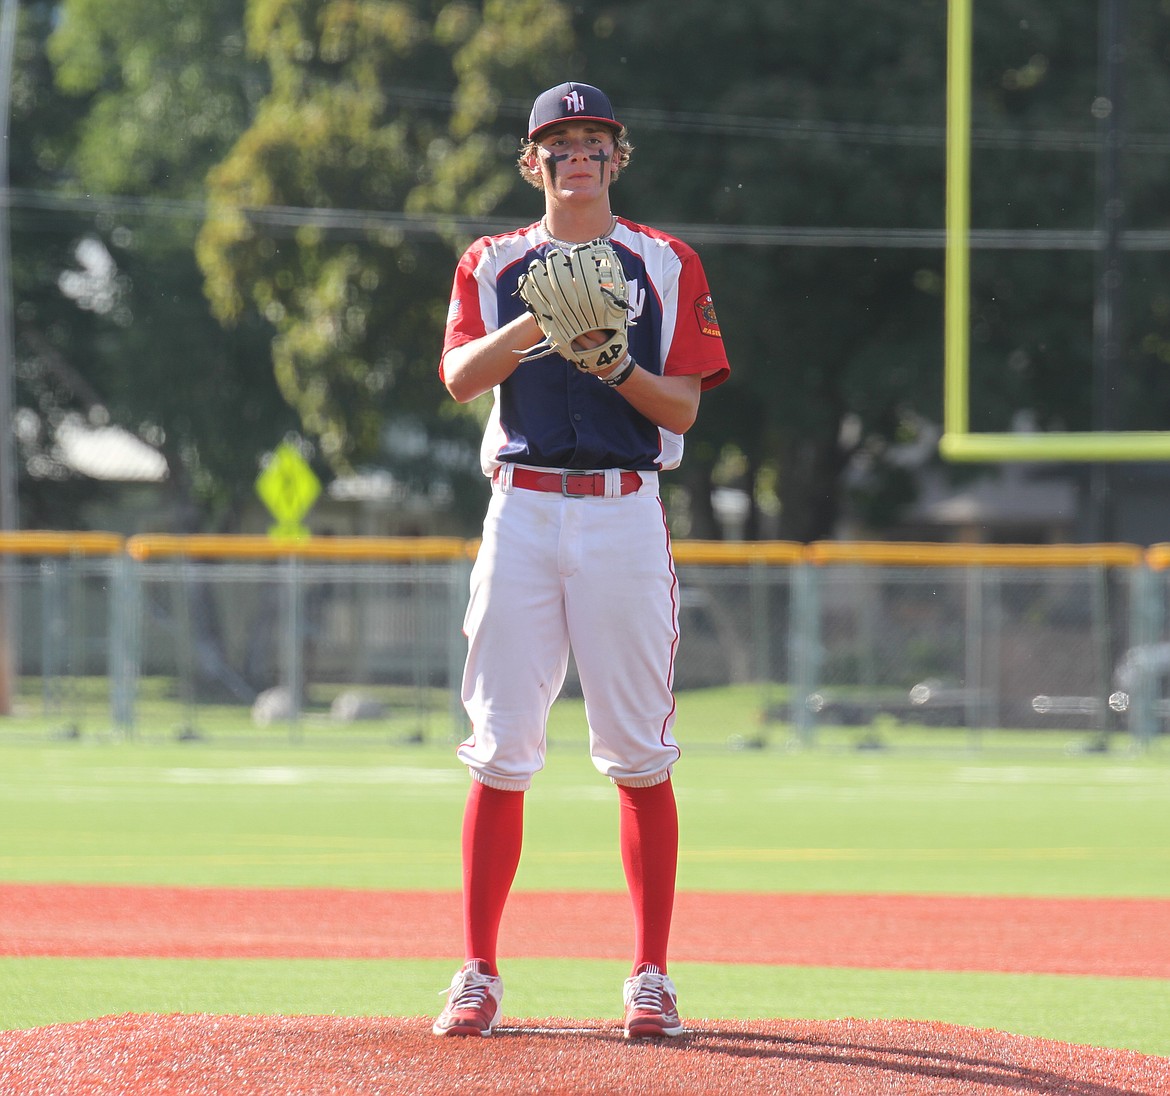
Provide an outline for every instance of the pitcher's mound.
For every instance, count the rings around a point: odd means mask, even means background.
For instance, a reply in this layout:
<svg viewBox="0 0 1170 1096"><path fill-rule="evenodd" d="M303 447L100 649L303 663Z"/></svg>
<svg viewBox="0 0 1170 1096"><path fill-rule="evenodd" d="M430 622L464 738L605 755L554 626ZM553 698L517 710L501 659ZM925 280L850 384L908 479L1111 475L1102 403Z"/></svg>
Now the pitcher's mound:
<svg viewBox="0 0 1170 1096"><path fill-rule="evenodd" d="M1170 1059L932 1023L901 1021L690 1021L688 1035L667 1042L625 1041L616 1023L557 1019L512 1020L488 1039L439 1039L430 1034L431 1019L129 1014L0 1034L0 1092L47 1096L151 1093L256 1096L306 1094L595 1093L747 1094L1012 1093L1111 1096L1170 1093Z"/></svg>

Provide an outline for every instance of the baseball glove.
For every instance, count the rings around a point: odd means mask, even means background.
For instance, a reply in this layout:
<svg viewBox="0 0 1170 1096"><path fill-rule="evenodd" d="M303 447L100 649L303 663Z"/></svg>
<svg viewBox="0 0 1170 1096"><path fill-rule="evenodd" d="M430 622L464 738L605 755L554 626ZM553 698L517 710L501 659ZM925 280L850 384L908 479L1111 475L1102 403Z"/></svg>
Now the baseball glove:
<svg viewBox="0 0 1170 1096"><path fill-rule="evenodd" d="M545 336L543 340L524 351L522 361L528 361L554 351L583 371L597 375L626 360L628 349L628 300L626 280L619 258L607 242L600 240L576 245L567 253L558 248L551 249L544 259L534 259L519 280L518 293ZM597 346L585 346L580 340L590 332L605 337Z"/></svg>

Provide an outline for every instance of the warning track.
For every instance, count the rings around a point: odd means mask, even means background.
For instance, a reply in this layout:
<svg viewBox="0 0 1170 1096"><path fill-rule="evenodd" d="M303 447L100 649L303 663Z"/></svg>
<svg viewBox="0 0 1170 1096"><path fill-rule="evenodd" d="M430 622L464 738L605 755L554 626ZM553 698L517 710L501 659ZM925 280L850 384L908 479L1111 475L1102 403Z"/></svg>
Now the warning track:
<svg viewBox="0 0 1170 1096"><path fill-rule="evenodd" d="M675 961L1170 978L1170 899L1069 899L880 895L811 895L683 892L677 899L670 953ZM462 938L459 895L443 892L0 884L0 954L14 956L234 958L454 958ZM627 959L630 914L625 894L588 892L517 892L511 896L502 928L501 954L523 957Z"/></svg>

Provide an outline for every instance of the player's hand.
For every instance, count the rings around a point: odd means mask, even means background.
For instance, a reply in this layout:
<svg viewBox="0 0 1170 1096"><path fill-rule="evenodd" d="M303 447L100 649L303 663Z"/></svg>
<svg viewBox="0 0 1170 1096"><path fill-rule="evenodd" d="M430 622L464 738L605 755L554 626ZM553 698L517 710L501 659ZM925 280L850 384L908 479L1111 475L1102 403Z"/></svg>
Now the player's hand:
<svg viewBox="0 0 1170 1096"><path fill-rule="evenodd" d="M586 369L578 365L583 371L588 372L609 384L616 386L614 382L619 376L623 381L627 375L627 368L632 372L632 361L627 351L626 356L617 364L601 369ZM575 348L579 347L583 350L590 350L601 346L609 341L609 336L605 331L595 330L579 335L575 341Z"/></svg>
<svg viewBox="0 0 1170 1096"><path fill-rule="evenodd" d="M583 371L600 376L609 374L628 359L628 296L626 280L619 258L611 245L603 241L574 246L568 253L556 248L550 250L544 259L534 259L519 282L518 293L544 335L544 339L524 352L526 361L554 351Z"/></svg>

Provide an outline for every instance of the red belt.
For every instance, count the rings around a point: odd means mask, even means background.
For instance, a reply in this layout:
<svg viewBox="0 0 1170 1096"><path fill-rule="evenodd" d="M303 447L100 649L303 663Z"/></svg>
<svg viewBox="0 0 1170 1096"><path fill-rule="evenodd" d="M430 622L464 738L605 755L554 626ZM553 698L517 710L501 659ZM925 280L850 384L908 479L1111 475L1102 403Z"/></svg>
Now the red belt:
<svg viewBox="0 0 1170 1096"><path fill-rule="evenodd" d="M512 470L512 486L516 488L556 493L569 497L587 497L604 496L606 492L606 476L605 472L551 471L540 471L516 466ZM620 475L620 494L624 496L636 492L642 485L643 479L636 471L622 471Z"/></svg>

